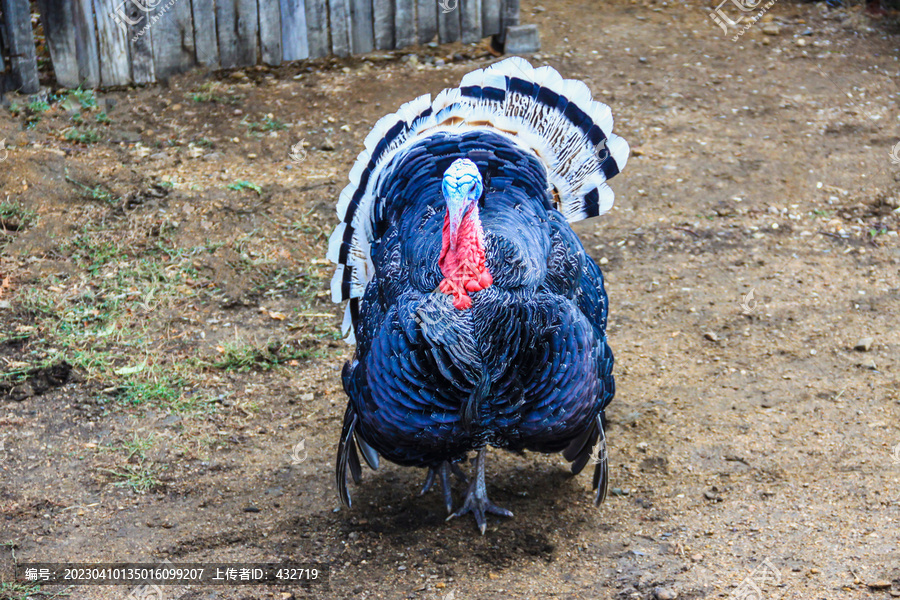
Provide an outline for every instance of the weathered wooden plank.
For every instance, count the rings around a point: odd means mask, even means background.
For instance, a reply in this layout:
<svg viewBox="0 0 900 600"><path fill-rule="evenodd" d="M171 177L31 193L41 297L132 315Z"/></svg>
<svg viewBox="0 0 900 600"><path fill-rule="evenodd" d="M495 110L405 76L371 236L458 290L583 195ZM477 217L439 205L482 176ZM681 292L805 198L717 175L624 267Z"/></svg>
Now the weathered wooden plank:
<svg viewBox="0 0 900 600"><path fill-rule="evenodd" d="M221 68L231 68L255 65L257 61L258 12L256 0L216 0L216 25L218 33L218 41L220 62Z"/></svg>
<svg viewBox="0 0 900 600"><path fill-rule="evenodd" d="M500 33L501 12L502 4L501 0L481 0L482 4L482 36L487 37Z"/></svg>
<svg viewBox="0 0 900 600"><path fill-rule="evenodd" d="M444 43L458 41L460 38L460 11L458 5L459 0L446 0L445 4L447 8L439 4L438 7L438 24L439 42Z"/></svg>
<svg viewBox="0 0 900 600"><path fill-rule="evenodd" d="M153 57L153 36L150 22L152 15L142 10L133 2L129 0L123 4L128 26L128 34L129 50L131 61L131 75L134 83L142 84L156 81Z"/></svg>
<svg viewBox="0 0 900 600"><path fill-rule="evenodd" d="M259 0L259 25L260 55L263 63L271 65L278 65L283 61L281 19L281 5L280 0Z"/></svg>
<svg viewBox="0 0 900 600"><path fill-rule="evenodd" d="M215 0L191 0L194 31L194 39L196 59L198 64L213 69L220 68L217 34ZM177 0L184 2L188 0Z"/></svg>
<svg viewBox="0 0 900 600"><path fill-rule="evenodd" d="M350 8L348 0L329 0L329 6L332 52L337 56L344 57L349 55L350 49Z"/></svg>
<svg viewBox="0 0 900 600"><path fill-rule="evenodd" d="M395 48L402 48L415 45L416 39L415 6L416 0L395 0Z"/></svg>
<svg viewBox="0 0 900 600"><path fill-rule="evenodd" d="M79 84L89 88L95 88L100 84L99 51L94 21L92 0L72 0L72 13L75 30L76 54L79 70Z"/></svg>
<svg viewBox="0 0 900 600"><path fill-rule="evenodd" d="M305 6L306 12L307 36L309 55L310 58L317 58L325 56L329 54L331 47L329 40L328 29L328 9L327 0L306 0Z"/></svg>
<svg viewBox="0 0 900 600"><path fill-rule="evenodd" d="M288 61L305 59L309 57L309 48L307 38L307 29L305 0L281 0L281 19L283 60Z"/></svg>
<svg viewBox="0 0 900 600"><path fill-rule="evenodd" d="M238 66L251 66L257 64L258 57L259 14L256 0L237 0L237 18L235 26L238 44L238 53L237 58Z"/></svg>
<svg viewBox="0 0 900 600"><path fill-rule="evenodd" d="M70 0L40 0L38 4L42 24L49 49L56 80L61 86L69 88L77 87L80 83L75 38L75 31Z"/></svg>
<svg viewBox="0 0 900 600"><path fill-rule="evenodd" d="M518 25L519 21L520 0L501 0L502 4L501 14L500 31L496 38L501 44L505 43L505 33L507 28Z"/></svg>
<svg viewBox="0 0 900 600"><path fill-rule="evenodd" d="M417 0L417 22L418 44L426 44L434 40L437 33L437 28L438 18L437 14L438 8L435 0Z"/></svg>
<svg viewBox="0 0 900 600"><path fill-rule="evenodd" d="M131 74L128 47L127 24L122 22L117 16L116 9L122 0L93 0L94 12L96 20L100 67L100 83L104 86L125 85L131 82Z"/></svg>
<svg viewBox="0 0 900 600"><path fill-rule="evenodd" d="M216 25L219 53L219 60L221 68L227 69L236 67L238 63L237 54L237 34L236 30L237 12L237 0L216 0Z"/></svg>
<svg viewBox="0 0 900 600"><path fill-rule="evenodd" d="M34 40L30 15L30 8L28 0L1 0L0 5L3 19L5 44L9 53L9 61L11 70L13 74L13 83L22 93L35 93L39 91L39 83Z"/></svg>
<svg viewBox="0 0 900 600"><path fill-rule="evenodd" d="M356 54L361 54L371 52L375 47L373 20L374 22L374 17L372 0L350 0L351 28L351 51Z"/></svg>
<svg viewBox="0 0 900 600"><path fill-rule="evenodd" d="M374 33L376 49L383 50L393 49L395 47L394 26L394 0L373 0Z"/></svg>
<svg viewBox="0 0 900 600"><path fill-rule="evenodd" d="M482 36L482 11L481 0L460 0L461 40L465 43L475 43L481 40Z"/></svg>
<svg viewBox="0 0 900 600"><path fill-rule="evenodd" d="M188 70L195 65L195 50L193 32L193 22L190 3L184 0L180 0L173 3L160 4L150 19L150 26L153 31L153 54L155 73L157 80L165 80L174 75Z"/></svg>

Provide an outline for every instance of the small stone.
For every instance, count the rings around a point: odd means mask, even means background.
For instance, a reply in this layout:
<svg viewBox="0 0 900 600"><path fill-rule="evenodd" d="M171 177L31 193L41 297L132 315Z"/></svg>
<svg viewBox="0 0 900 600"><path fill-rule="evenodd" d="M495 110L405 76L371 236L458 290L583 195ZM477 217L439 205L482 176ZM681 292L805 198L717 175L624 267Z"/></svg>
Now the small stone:
<svg viewBox="0 0 900 600"><path fill-rule="evenodd" d="M314 400L314 393L310 392L308 393L299 394L298 399L306 402L310 402Z"/></svg>
<svg viewBox="0 0 900 600"><path fill-rule="evenodd" d="M434 586L438 589L443 589L446 587L446 583L442 582L437 582Z"/></svg>
<svg viewBox="0 0 900 600"><path fill-rule="evenodd" d="M639 57L638 60L639 63L646 64L648 61L649 60L645 57Z"/></svg>
<svg viewBox="0 0 900 600"><path fill-rule="evenodd" d="M4 310L12 308L11 307L11 303L7 300L0 300L0 310Z"/></svg>
<svg viewBox="0 0 900 600"><path fill-rule="evenodd" d="M243 512L250 513L259 513L260 509L255 506L251 505L243 508Z"/></svg>
<svg viewBox="0 0 900 600"><path fill-rule="evenodd" d="M175 111L179 111L183 109L182 105L178 103L176 103L170 107L170 110Z"/></svg>
<svg viewBox="0 0 900 600"><path fill-rule="evenodd" d="M762 33L766 35L772 36L776 36L780 34L780 28L777 24L771 23L763 26L762 29Z"/></svg>
<svg viewBox="0 0 900 600"><path fill-rule="evenodd" d="M528 25L519 25L507 27L504 49L505 54L519 54L539 52L541 48L538 29L536 24L530 24Z"/></svg>
<svg viewBox="0 0 900 600"><path fill-rule="evenodd" d="M675 600L677 597L677 591L667 588L658 587L653 590L654 599L659 600Z"/></svg>
<svg viewBox="0 0 900 600"><path fill-rule="evenodd" d="M820 573L820 570L816 568L811 568L809 571L809 573L814 575Z"/></svg>
<svg viewBox="0 0 900 600"><path fill-rule="evenodd" d="M350 532L347 537L351 540L357 540L359 537L359 533L355 531L354 532Z"/></svg>
<svg viewBox="0 0 900 600"><path fill-rule="evenodd" d="M699 562L703 559L703 555L699 553L695 553L697 554L693 554L690 558L692 562Z"/></svg>
<svg viewBox="0 0 900 600"><path fill-rule="evenodd" d="M713 342L717 342L718 340L718 336L713 332L705 332L704 334L704 338L708 340Z"/></svg>
<svg viewBox="0 0 900 600"><path fill-rule="evenodd" d="M795 44L800 47L804 47L808 44L807 40L803 38L799 38L795 40Z"/></svg>
<svg viewBox="0 0 900 600"><path fill-rule="evenodd" d="M335 151L336 147L333 141L329 139L325 139L321 144L320 149L324 151Z"/></svg>
<svg viewBox="0 0 900 600"><path fill-rule="evenodd" d="M880 580L867 584L870 589L875 590L890 589L892 585L890 581L884 580Z"/></svg>
<svg viewBox="0 0 900 600"><path fill-rule="evenodd" d="M247 75L242 71L236 71L232 73L231 72L230 77L234 79L242 80L247 78Z"/></svg>
<svg viewBox="0 0 900 600"><path fill-rule="evenodd" d="M608 258L604 257L603 257L599 260L599 264L601 265L605 265L609 263L609 262Z"/></svg>
<svg viewBox="0 0 900 600"><path fill-rule="evenodd" d="M249 153L247 156L248 159L255 159L259 156L255 153Z"/></svg>
<svg viewBox="0 0 900 600"><path fill-rule="evenodd" d="M854 346L854 350L862 352L869 352L874 342L874 338L870 337L866 337L859 339Z"/></svg>

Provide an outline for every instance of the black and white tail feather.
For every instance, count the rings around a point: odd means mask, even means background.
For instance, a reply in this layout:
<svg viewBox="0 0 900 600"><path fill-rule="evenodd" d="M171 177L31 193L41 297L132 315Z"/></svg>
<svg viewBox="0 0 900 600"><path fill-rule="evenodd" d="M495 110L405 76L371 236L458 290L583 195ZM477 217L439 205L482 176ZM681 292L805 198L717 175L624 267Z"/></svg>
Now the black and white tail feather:
<svg viewBox="0 0 900 600"><path fill-rule="evenodd" d="M358 316L359 302L374 271L370 253L379 187L390 175L386 168L393 158L423 139L440 131L463 132L484 128L509 138L526 152L538 155L547 170L550 189L560 211L571 222L599 215L612 208L614 195L607 182L625 166L629 152L628 143L612 132L613 120L609 106L592 99L590 91L583 82L563 79L557 71L548 66L535 68L522 58L513 57L465 75L458 88L444 89L432 102L430 95L423 95L401 106L397 112L381 118L366 138L365 145L350 172L350 182L341 193L337 208L340 223L330 238L327 258L337 265L331 284L332 300L337 303L349 300L342 327L349 343L355 343L353 332Z"/></svg>
<svg viewBox="0 0 900 600"><path fill-rule="evenodd" d="M380 186L391 175L386 168L394 158L425 138L441 131L462 133L482 128L507 137L525 152L537 155L546 169L551 194L556 200L556 207L570 223L601 214L612 208L614 195L606 182L620 172L627 162L629 148L625 140L612 133L613 121L609 106L594 100L584 82L563 79L552 67L535 68L522 58L513 57L466 75L458 88L445 89L432 100L426 94L401 106L397 112L381 118L365 140L365 145L350 172L350 184L343 189L337 207L340 223L330 238L327 258L337 265L331 284L333 302L349 301L342 326L349 343L355 343L354 329L359 313L359 303L375 269L369 251L374 238L374 219ZM606 442L601 412L594 424L571 443L562 454L572 465L573 474L580 473L593 456L595 503L600 505L607 495L608 467ZM355 431L358 417L352 407L348 405L338 450L336 477L342 503L350 507L347 470L357 483L362 472L357 446L370 468L378 468L378 454ZM596 457L591 451L600 441Z"/></svg>

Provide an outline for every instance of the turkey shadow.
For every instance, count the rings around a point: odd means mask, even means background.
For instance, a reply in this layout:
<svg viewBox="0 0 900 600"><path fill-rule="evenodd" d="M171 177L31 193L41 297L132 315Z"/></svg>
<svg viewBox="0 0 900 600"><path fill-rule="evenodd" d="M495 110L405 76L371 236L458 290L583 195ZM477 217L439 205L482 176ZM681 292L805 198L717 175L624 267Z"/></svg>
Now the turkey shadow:
<svg viewBox="0 0 900 600"><path fill-rule="evenodd" d="M467 514L449 521L438 482L425 495L419 496L427 469L409 468L384 463L378 471L365 470L361 483L352 487L353 509L341 512L344 522L355 521L365 525L349 528L356 530L363 529L386 536L409 538L410 534L430 534L480 538L472 516ZM522 537L544 537L559 527L559 519L566 519L566 510L577 507L581 502L592 503L593 493L587 494L577 479L591 476L583 472L575 478L563 465L546 461L528 460L527 464L516 464L521 458L492 453L493 463L487 475L488 495L493 502L512 511L515 516L510 518L488 515L488 537L495 535ZM460 506L466 485L452 477L454 511ZM535 540L527 540L525 552L535 547Z"/></svg>

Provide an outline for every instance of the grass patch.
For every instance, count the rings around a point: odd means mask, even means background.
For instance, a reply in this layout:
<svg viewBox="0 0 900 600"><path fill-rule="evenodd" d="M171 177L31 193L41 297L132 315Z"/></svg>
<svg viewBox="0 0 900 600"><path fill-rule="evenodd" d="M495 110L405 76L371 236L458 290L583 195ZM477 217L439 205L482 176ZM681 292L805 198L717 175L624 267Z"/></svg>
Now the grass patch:
<svg viewBox="0 0 900 600"><path fill-rule="evenodd" d="M37 214L33 211L24 207L19 204L8 201L4 201L0 203L0 226L5 230L17 231L33 225L37 219Z"/></svg>
<svg viewBox="0 0 900 600"><path fill-rule="evenodd" d="M260 121L256 122L247 120L246 118L240 122L247 127L249 132L254 133L261 133L285 130L287 129L287 125L270 115L265 115Z"/></svg>
<svg viewBox="0 0 900 600"><path fill-rule="evenodd" d="M41 586L34 584L25 584L14 582L0 582L0 600L28 600L36 595L45 595L41 590Z"/></svg>
<svg viewBox="0 0 900 600"><path fill-rule="evenodd" d="M110 192L99 185L91 187L77 181L66 175L65 179L82 190L88 198L110 204L114 204L117 202L117 198Z"/></svg>
<svg viewBox="0 0 900 600"><path fill-rule="evenodd" d="M240 341L235 341L219 347L221 358L210 363L212 367L223 370L243 372L254 370L268 371L278 366L293 360L308 359L311 355L310 351L297 348L291 348L287 345L280 342L274 341L261 345L247 344Z"/></svg>
<svg viewBox="0 0 900 600"><path fill-rule="evenodd" d="M227 88L219 82L208 82L201 85L198 91L189 94L189 98L194 102L199 103L213 103L233 105L239 103L244 98L241 95L232 93L231 88Z"/></svg>
<svg viewBox="0 0 900 600"><path fill-rule="evenodd" d="M252 190L261 195L262 191L261 186L251 182L244 180L240 180L227 185L226 187L231 190L237 191L248 190Z"/></svg>
<svg viewBox="0 0 900 600"><path fill-rule="evenodd" d="M66 130L64 137L66 140L87 145L99 142L101 138L100 134L92 128L86 128L82 129L77 127Z"/></svg>
<svg viewBox="0 0 900 600"><path fill-rule="evenodd" d="M141 494L147 493L160 485L157 474L153 468L151 463L146 465L143 461L137 464L127 464L122 466L119 470L111 469L100 469L118 479L111 484L117 487L129 487L135 492Z"/></svg>

